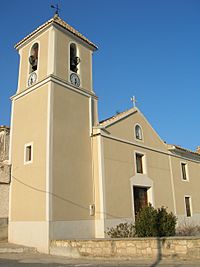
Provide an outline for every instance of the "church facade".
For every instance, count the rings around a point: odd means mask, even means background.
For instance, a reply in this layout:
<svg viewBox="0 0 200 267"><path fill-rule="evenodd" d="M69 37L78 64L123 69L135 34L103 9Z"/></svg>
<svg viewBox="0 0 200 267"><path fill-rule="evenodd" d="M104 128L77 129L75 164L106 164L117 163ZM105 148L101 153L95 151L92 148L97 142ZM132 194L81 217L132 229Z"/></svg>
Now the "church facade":
<svg viewBox="0 0 200 267"><path fill-rule="evenodd" d="M92 84L92 55L98 47L65 22L57 14L55 16L26 37L15 46L19 53L20 59L18 86L16 93L12 98L12 103L10 148L11 180L9 210L9 241L14 243L37 247L41 252L48 252L49 242L54 239L95 238L106 238L105 230L109 227L125 221L133 221L140 208L149 203L156 207L165 206L177 216L179 220L200 223L200 196L197 189L199 185L200 175L200 153L189 151L177 146L164 143L157 134L140 111L135 107L101 122L98 121L97 97L94 92Z"/></svg>

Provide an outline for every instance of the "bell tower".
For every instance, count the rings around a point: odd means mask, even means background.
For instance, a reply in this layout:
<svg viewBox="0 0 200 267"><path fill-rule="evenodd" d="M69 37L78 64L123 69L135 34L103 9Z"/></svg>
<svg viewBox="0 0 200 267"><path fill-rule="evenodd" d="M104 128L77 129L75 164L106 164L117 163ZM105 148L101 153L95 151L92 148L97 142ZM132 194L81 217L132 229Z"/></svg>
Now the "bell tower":
<svg viewBox="0 0 200 267"><path fill-rule="evenodd" d="M54 18L48 21L26 37L15 46L19 53L20 57L20 62L18 86L17 93L25 90L48 77L50 75L54 75L57 77L73 86L84 89L93 93L92 82L92 54L97 48L93 43L61 19L56 13Z"/></svg>
<svg viewBox="0 0 200 267"><path fill-rule="evenodd" d="M97 122L97 98L93 90L92 79L92 54L98 47L56 15L24 38L15 46L20 56L19 76L17 92L12 98L11 134L10 151L10 162L12 166L12 178L10 194L9 241L14 243L37 247L40 251L48 252L50 239L69 238L91 238L95 236L94 219L91 209L94 202L92 164L92 148L91 138L92 128Z"/></svg>

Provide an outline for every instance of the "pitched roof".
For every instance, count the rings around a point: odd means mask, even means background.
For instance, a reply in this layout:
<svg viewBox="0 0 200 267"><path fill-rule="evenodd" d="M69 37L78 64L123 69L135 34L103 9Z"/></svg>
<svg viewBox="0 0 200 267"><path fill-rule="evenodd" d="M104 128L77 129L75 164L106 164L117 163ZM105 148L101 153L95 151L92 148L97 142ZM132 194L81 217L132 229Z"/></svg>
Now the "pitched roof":
<svg viewBox="0 0 200 267"><path fill-rule="evenodd" d="M46 22L40 26L38 28L28 35L15 45L15 48L17 48L24 42L29 38L38 32L51 24L56 24L60 26L85 42L91 46L96 50L97 48L97 46L84 36L79 32L64 21L57 15L54 15L54 17Z"/></svg>
<svg viewBox="0 0 200 267"><path fill-rule="evenodd" d="M130 114L137 112L135 111L140 111L135 107L132 108L123 112L121 112L104 120L100 121L98 126L106 127L116 122L121 119L122 119L127 116L132 115ZM181 152L183 152L191 154L198 156L200 156L200 153L196 152L198 151L193 151L182 147L177 145L171 144L167 144L168 150L174 150L172 151L179 150Z"/></svg>
<svg viewBox="0 0 200 267"><path fill-rule="evenodd" d="M168 150L177 150L187 153L189 153L200 156L200 153L199 153L195 151L190 150L177 145L171 144L172 145L168 144Z"/></svg>
<svg viewBox="0 0 200 267"><path fill-rule="evenodd" d="M103 120L99 122L99 126L105 126L105 127L113 123L114 123L119 120L137 111L137 108L135 107L132 108L127 110L119 113L113 116Z"/></svg>

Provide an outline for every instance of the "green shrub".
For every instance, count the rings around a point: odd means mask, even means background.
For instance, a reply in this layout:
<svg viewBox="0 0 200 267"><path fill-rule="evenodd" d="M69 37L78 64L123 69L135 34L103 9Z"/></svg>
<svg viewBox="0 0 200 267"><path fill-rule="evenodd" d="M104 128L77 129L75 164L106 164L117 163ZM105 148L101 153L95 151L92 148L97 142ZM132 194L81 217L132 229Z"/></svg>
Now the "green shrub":
<svg viewBox="0 0 200 267"><path fill-rule="evenodd" d="M176 231L176 225L177 219L173 214L172 212L170 213L167 212L166 208L162 207L157 210L157 222L158 236L174 236Z"/></svg>
<svg viewBox="0 0 200 267"><path fill-rule="evenodd" d="M115 226L115 227L108 228L108 230L106 232L107 235L112 238L127 238L134 237L135 235L135 228L134 224L130 223L120 223L120 224Z"/></svg>
<svg viewBox="0 0 200 267"><path fill-rule="evenodd" d="M163 207L156 209L149 205L149 206L142 208L136 217L135 225L132 223L121 223L113 227L107 229L106 233L109 237L114 238L121 238L142 237L153 237L170 236L174 236L175 234L176 223L177 219L176 218L172 213L168 213L165 207Z"/></svg>
<svg viewBox="0 0 200 267"><path fill-rule="evenodd" d="M175 235L175 230L177 218L171 213L168 213L166 209L167 208L162 207L156 210L150 204L149 206L142 208L138 214L137 213L135 225L136 235L139 237L156 237L167 236L171 236Z"/></svg>
<svg viewBox="0 0 200 267"><path fill-rule="evenodd" d="M157 212L150 204L149 206L142 208L138 214L136 216L135 225L136 235L139 237L146 237L157 236Z"/></svg>

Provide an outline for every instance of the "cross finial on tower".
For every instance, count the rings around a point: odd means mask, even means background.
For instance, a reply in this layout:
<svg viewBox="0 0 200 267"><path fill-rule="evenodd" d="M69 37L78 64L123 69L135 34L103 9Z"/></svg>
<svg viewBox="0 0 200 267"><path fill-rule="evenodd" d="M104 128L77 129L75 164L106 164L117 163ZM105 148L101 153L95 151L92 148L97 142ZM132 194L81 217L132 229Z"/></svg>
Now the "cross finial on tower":
<svg viewBox="0 0 200 267"><path fill-rule="evenodd" d="M51 5L51 8L55 9L54 17L58 17L59 15L59 13L58 13L60 10L59 6L58 5L58 4L54 5Z"/></svg>
<svg viewBox="0 0 200 267"><path fill-rule="evenodd" d="M133 102L133 107L136 107L136 103L137 101L134 95L133 97L132 95L131 100L132 104Z"/></svg>

